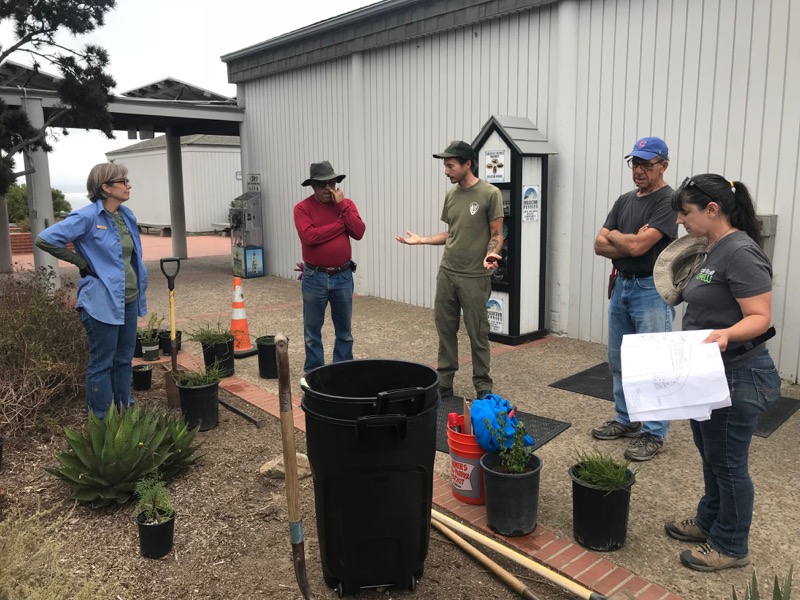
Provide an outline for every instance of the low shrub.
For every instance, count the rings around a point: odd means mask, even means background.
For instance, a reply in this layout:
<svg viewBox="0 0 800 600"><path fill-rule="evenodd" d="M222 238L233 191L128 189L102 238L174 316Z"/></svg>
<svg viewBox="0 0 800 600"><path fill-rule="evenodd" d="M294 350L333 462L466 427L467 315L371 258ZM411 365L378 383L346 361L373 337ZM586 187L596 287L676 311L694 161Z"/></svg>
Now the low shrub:
<svg viewBox="0 0 800 600"><path fill-rule="evenodd" d="M0 414L0 428L8 434L33 425L39 413L44 410L63 407L63 403L82 396L88 352L86 334L72 300L73 286L55 287L56 277L52 269L40 269L35 271L19 271L3 276L0 297Z"/></svg>
<svg viewBox="0 0 800 600"><path fill-rule="evenodd" d="M0 597L6 600L50 600L58 598L69 598L75 600L89 600L119 597L107 587L114 584L107 580L99 581L88 571L64 559L61 533L73 515L70 513L51 521L51 514L41 512L26 517L19 508L13 508L0 523Z"/></svg>

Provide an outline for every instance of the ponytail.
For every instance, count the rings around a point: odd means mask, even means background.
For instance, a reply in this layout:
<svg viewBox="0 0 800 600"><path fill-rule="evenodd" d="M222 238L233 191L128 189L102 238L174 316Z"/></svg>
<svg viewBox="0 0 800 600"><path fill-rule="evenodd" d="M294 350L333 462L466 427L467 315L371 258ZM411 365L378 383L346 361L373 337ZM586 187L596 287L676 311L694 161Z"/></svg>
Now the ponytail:
<svg viewBox="0 0 800 600"><path fill-rule="evenodd" d="M731 225L745 232L760 246L762 242L761 231L761 224L756 215L753 201L745 185L737 181L729 181L733 194L734 201L732 205L732 210L728 215Z"/></svg>

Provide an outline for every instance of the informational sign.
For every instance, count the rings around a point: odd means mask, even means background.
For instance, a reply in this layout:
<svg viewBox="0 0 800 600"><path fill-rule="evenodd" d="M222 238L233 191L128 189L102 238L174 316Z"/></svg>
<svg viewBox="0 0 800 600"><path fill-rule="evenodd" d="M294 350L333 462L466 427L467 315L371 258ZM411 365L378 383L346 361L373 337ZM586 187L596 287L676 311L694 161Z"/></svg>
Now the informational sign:
<svg viewBox="0 0 800 600"><path fill-rule="evenodd" d="M261 178L260 174L247 174L247 192L261 192Z"/></svg>
<svg viewBox="0 0 800 600"><path fill-rule="evenodd" d="M524 185L522 189L522 223L529 223L539 221L539 186L533 185Z"/></svg>
<svg viewBox="0 0 800 600"><path fill-rule="evenodd" d="M497 333L503 333L503 304L502 300L491 297L487 303L487 311L490 328L490 332Z"/></svg>
<svg viewBox="0 0 800 600"><path fill-rule="evenodd" d="M485 157L486 177L486 181L492 183L505 182L505 150L486 150L484 153Z"/></svg>

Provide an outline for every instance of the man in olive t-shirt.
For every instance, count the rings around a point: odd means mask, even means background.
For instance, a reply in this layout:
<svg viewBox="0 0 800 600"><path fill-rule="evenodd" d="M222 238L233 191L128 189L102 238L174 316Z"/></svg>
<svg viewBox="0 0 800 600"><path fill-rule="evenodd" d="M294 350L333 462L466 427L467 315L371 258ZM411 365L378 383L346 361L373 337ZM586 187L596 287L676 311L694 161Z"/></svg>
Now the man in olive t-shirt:
<svg viewBox="0 0 800 600"><path fill-rule="evenodd" d="M439 338L438 367L440 393L443 397L453 395L453 380L458 367L458 347L457 336L462 310L471 348L473 371L473 384L479 399L491 392L493 383L489 373L490 369L489 329L487 305L491 291L490 271L497 268L502 242L503 217L502 198L499 189L477 177L477 157L472 147L463 141L453 141L444 152L433 156L444 160L445 174L454 185L446 195L440 219L448 225L447 232L425 237L406 231L407 237L396 236L398 242L410 245L446 245L438 273L434 311L436 327Z"/></svg>

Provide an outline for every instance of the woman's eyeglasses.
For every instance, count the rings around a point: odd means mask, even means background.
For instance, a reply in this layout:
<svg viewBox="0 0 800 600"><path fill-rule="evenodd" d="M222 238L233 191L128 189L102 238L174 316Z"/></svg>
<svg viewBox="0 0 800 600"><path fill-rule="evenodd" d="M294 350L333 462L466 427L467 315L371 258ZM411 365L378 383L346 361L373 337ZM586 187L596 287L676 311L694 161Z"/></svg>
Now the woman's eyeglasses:
<svg viewBox="0 0 800 600"><path fill-rule="evenodd" d="M107 181L106 184L111 185L118 183L121 183L127 186L129 183L130 185L130 179L126 178L119 178L121 179L116 179Z"/></svg>

